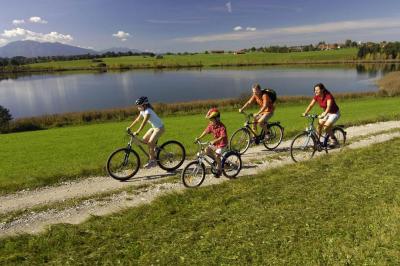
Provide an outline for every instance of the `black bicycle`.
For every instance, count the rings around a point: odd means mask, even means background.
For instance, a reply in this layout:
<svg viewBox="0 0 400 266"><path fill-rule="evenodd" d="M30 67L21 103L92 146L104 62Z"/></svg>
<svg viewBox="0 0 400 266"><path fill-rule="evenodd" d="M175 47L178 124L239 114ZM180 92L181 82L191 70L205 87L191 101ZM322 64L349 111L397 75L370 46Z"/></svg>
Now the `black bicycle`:
<svg viewBox="0 0 400 266"><path fill-rule="evenodd" d="M127 147L121 148L114 151L108 158L106 166L107 171L111 177L120 181L125 181L133 177L138 172L140 165L140 158L137 152L132 148L132 144L136 145L149 159L149 155L143 146L146 144L129 130L127 132L130 137ZM186 153L184 146L179 142L174 140L170 140L159 146L157 144L155 148L156 154L156 161L159 167L169 172L178 169L183 163L185 159Z"/></svg>
<svg viewBox="0 0 400 266"><path fill-rule="evenodd" d="M328 153L328 150L333 149L343 148L345 146L347 133L346 132L343 125L335 125L332 129L334 135L337 141L337 143L333 145L329 143L330 136L326 133L322 138L321 142L314 126L314 122L318 117L318 115L312 114L304 116L309 119L309 124L305 131L302 132L295 136L291 144L290 149L291 158L296 162L312 158L316 152L323 152Z"/></svg>
<svg viewBox="0 0 400 266"><path fill-rule="evenodd" d="M280 124L280 122L273 122L271 123L267 122L267 132L262 128L259 134L252 128L258 123L254 121L253 115L243 112L241 113L245 115L246 119L244 126L233 133L230 139L229 144L230 149L238 151L242 155L248 150L249 146L253 143L257 145L261 143L269 150L273 150L279 146L282 141L284 132L284 128Z"/></svg>
<svg viewBox="0 0 400 266"><path fill-rule="evenodd" d="M218 172L217 165L214 159L207 155L205 151L210 144L209 142L202 142L198 141L194 142L198 144L198 151L196 160L189 163L184 169L182 173L182 181L185 187L197 187L201 185L205 179L206 173L206 164L210 165L211 172L216 176ZM235 151L227 151L221 155L221 162L222 172L225 177L230 178L235 178L239 173L241 171L242 165L241 157L239 153Z"/></svg>

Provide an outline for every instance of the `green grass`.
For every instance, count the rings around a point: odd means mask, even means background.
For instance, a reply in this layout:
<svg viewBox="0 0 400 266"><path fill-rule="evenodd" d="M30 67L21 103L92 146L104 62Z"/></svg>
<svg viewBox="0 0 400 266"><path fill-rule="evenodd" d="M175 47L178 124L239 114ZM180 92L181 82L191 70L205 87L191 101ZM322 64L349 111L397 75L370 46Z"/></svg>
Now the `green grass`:
<svg viewBox="0 0 400 266"><path fill-rule="evenodd" d="M180 55L167 55L160 59L156 59L151 57L135 56L131 56L111 58L102 58L109 68L131 67L135 68L148 67L173 67L196 66L210 67L211 66L270 64L300 63L323 62L334 62L351 61L356 59L357 50L355 47L346 49L323 51L284 53L268 53L256 52L239 55L229 54L210 54ZM34 69L48 68L59 69L69 69L90 68L96 66L97 63L93 63L92 60L74 60L70 61L61 61L41 63L32 64L28 66Z"/></svg>
<svg viewBox="0 0 400 266"><path fill-rule="evenodd" d="M256 264L303 265L400 265L400 182L398 175L400 152L400 139L389 142L354 151L320 157L310 161L271 170L256 176L242 178L219 185L170 194L155 200L152 204L130 209L109 217L94 217L86 223L77 226L69 225L52 226L51 230L36 236L25 235L4 239L0 243L0 263L5 264L109 264L174 265L178 264L193 265L227 264L242 265Z"/></svg>
<svg viewBox="0 0 400 266"><path fill-rule="evenodd" d="M0 194L23 189L43 186L79 177L100 174L105 174L105 163L110 153L117 148L125 146L128 140L124 131L126 127L131 122L127 121L49 129L47 130L0 135L1 148L0 153ZM399 119L398 107L400 103L400 97L390 98L366 98L343 100L339 102L342 114L340 122L349 125L393 119ZM193 155L198 147L193 144L193 139L199 135L208 123L203 114L198 115L176 116L168 116L163 118L166 128L165 136L161 138L160 143L169 139L175 139L183 143L189 155ZM279 120L285 128L285 137L291 137L306 127L306 119L300 117L307 104L291 104L278 105L273 121ZM226 124L229 136L243 124L244 117L236 112L222 112L222 121ZM319 107L315 107L315 111L320 112Z"/></svg>

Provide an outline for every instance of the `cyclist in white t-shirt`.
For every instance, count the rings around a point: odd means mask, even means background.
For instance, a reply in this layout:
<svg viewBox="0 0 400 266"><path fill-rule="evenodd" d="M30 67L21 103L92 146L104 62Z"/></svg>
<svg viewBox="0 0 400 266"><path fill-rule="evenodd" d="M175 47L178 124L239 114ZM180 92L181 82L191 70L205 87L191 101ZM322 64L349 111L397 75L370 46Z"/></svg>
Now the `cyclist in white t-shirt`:
<svg viewBox="0 0 400 266"><path fill-rule="evenodd" d="M163 123L161 120L153 110L151 106L147 97L143 96L136 100L135 104L136 104L140 112L136 119L132 123L126 130L129 130L139 121L142 116L143 120L137 131L134 132L135 135L138 135L145 125L146 121L152 126L146 133L143 137L143 142L149 146L149 159L148 163L144 165L145 168L149 168L153 167L157 165L155 158L156 158L155 153L155 147L156 143L159 138L165 131Z"/></svg>

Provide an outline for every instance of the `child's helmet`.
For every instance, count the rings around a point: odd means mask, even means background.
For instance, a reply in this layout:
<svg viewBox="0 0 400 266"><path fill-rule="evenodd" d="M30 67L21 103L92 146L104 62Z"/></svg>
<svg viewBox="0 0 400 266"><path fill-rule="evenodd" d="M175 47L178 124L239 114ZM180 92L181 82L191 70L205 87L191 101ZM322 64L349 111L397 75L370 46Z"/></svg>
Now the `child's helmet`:
<svg viewBox="0 0 400 266"><path fill-rule="evenodd" d="M142 96L138 98L135 102L136 106L137 105L149 104L148 98L146 96Z"/></svg>
<svg viewBox="0 0 400 266"><path fill-rule="evenodd" d="M214 118L218 118L220 117L220 113L217 108L210 108L206 115L207 120L208 119Z"/></svg>

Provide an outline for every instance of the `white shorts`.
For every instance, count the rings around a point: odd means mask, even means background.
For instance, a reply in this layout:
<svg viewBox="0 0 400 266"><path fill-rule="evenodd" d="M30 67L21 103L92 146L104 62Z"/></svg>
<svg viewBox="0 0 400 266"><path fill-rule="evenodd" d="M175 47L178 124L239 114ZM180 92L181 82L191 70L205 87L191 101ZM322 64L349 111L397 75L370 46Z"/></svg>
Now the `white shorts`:
<svg viewBox="0 0 400 266"><path fill-rule="evenodd" d="M222 155L227 149L227 147L222 147L224 148L218 148L214 151L219 155Z"/></svg>
<svg viewBox="0 0 400 266"><path fill-rule="evenodd" d="M339 111L335 114L329 113L324 117L321 119L320 120L321 124L323 121L324 125L326 123L330 123L328 124L333 125L340 117L340 113Z"/></svg>

